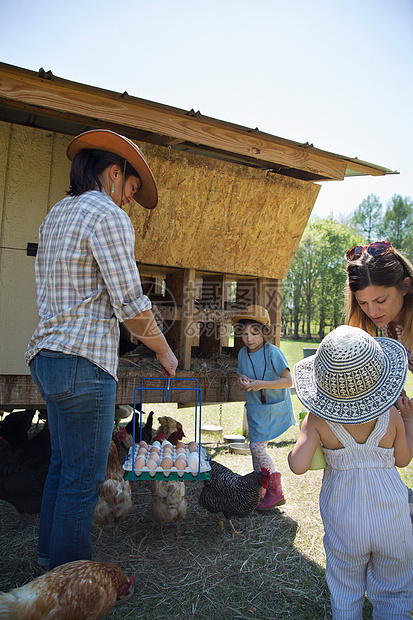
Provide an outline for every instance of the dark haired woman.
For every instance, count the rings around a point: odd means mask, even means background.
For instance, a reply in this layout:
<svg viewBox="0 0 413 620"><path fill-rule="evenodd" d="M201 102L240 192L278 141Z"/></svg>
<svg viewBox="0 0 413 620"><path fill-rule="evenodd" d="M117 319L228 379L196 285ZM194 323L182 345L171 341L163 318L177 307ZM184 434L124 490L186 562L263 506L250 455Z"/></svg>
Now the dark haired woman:
<svg viewBox="0 0 413 620"><path fill-rule="evenodd" d="M405 346L408 355L409 369L413 373L413 267L409 261L387 241L373 243L367 246L357 246L347 252L347 281L348 287L346 323L350 325L361 328L376 337L378 327L382 330L384 335L398 340Z"/></svg>
<svg viewBox="0 0 413 620"><path fill-rule="evenodd" d="M232 319L233 325L240 333L245 346L239 351L237 372L239 385L246 391L246 407L251 451L254 471L259 471L263 468L269 469L271 480L256 510L266 510L285 503L285 499L281 484L281 474L277 472L273 462L266 449L268 442L279 436L296 423L289 389L292 385L292 379L287 360L279 348L266 341L273 334L268 312L263 306L251 305Z"/></svg>
<svg viewBox="0 0 413 620"><path fill-rule="evenodd" d="M41 566L51 568L70 561L92 558L90 529L100 483L104 480L110 443L113 429L118 361L119 323L123 322L147 346L155 352L165 374L174 376L178 361L155 323L149 299L143 294L134 253L134 230L128 215L120 208L134 199L146 208L153 209L157 203L156 184L142 152L132 141L111 131L94 130L79 135L68 145L67 154L71 162L69 195L54 206L40 226L38 251L35 264L37 301L40 320L27 348L26 357L33 378L47 404L48 420L51 434L52 456L43 496L39 530L38 562Z"/></svg>
<svg viewBox="0 0 413 620"><path fill-rule="evenodd" d="M384 336L398 340L405 348L407 352L409 369L413 374L413 266L401 252L397 250L387 241L378 241L365 246L357 246L347 251L347 308L346 321L348 325L361 328L374 336L378 335L378 327L382 330ZM411 514L413 521L413 492L409 488L409 499Z"/></svg>

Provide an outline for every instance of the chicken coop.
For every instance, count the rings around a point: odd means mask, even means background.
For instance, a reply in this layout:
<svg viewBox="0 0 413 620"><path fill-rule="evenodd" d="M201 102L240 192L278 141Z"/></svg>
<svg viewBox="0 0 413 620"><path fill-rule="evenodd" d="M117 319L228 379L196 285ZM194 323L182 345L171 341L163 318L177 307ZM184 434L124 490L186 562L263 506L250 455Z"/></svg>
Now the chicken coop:
<svg viewBox="0 0 413 620"><path fill-rule="evenodd" d="M202 389L204 403L242 400L243 395L236 381L236 359L240 344L230 328L232 315L253 302L267 307L275 330L275 343L280 339L281 288L321 187L320 181L340 181L353 175L385 175L392 171L380 166L314 148L310 143L303 144L205 116L194 109L187 111L131 96L61 79L42 69L36 72L0 63L0 203L1 207L0 240L1 265L0 270L0 408L37 407L44 405L25 363L24 352L38 319L35 295L34 267L39 225L55 202L64 196L68 188L70 163L65 154L67 145L76 133L95 128L111 129L133 139L144 151L159 187L159 206L151 212L134 203L126 208L136 232L135 254L144 289L152 301L154 314L179 362L177 377L196 377ZM159 363L125 330L121 333L128 352L121 350L117 403L127 403L142 378L160 374ZM175 392L172 400L184 405L191 395ZM151 402L162 402L162 393L151 392Z"/></svg>

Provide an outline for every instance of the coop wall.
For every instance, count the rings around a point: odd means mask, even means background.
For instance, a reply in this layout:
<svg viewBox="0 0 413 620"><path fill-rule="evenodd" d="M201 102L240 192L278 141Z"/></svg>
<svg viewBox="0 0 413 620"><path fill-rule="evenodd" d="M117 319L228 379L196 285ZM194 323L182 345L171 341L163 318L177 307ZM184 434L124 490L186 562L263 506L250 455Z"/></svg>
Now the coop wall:
<svg viewBox="0 0 413 620"><path fill-rule="evenodd" d="M291 179L244 166L148 144L142 144L143 149L148 158L159 188L159 206L151 212L135 204L128 209L136 232L135 254L138 262L168 269L166 284L178 300L181 314L180 323L171 327L170 338L188 364L193 346L199 346L205 354L217 354L228 345L227 320L214 319L206 312L207 306L218 304L217 310L224 311L228 302L226 290L233 273L239 278L280 280L286 275L320 188L312 183ZM27 246L38 242L39 225L53 205L67 194L70 164L64 152L72 137L29 127L0 121L0 374L12 375L30 374L24 358L27 343L38 322L34 278L34 256L27 252ZM199 303L205 313L199 314ZM212 275L203 275L200 285L199 273Z"/></svg>
<svg viewBox="0 0 413 620"><path fill-rule="evenodd" d="M136 257L138 262L222 273L283 280L286 276L320 189L319 185L212 158L145 144L144 149L159 187L159 205L151 212L135 204L128 211L136 232Z"/></svg>

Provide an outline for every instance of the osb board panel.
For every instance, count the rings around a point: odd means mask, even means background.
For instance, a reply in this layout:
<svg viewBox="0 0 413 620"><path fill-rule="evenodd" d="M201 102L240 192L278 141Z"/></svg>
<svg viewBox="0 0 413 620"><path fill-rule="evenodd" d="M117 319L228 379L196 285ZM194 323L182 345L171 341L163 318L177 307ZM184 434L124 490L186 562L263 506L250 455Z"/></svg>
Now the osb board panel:
<svg viewBox="0 0 413 620"><path fill-rule="evenodd" d="M283 279L286 275L321 187L312 183L288 178L235 164L146 144L141 144L158 184L159 203L156 209L148 211L137 205L128 210L136 232L136 257L139 262L219 272Z"/></svg>

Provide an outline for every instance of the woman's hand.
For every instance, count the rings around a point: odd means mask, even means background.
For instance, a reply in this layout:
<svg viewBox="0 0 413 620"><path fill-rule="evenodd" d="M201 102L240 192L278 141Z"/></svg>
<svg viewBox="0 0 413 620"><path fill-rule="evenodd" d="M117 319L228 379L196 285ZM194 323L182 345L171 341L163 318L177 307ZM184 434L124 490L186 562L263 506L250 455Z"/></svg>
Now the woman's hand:
<svg viewBox="0 0 413 620"><path fill-rule="evenodd" d="M413 422L413 399L410 399L406 396L400 396L397 402L399 409L401 415L404 421L408 421Z"/></svg>
<svg viewBox="0 0 413 620"><path fill-rule="evenodd" d="M165 377L174 377L176 373L176 369L178 364L178 360L170 348L169 348L164 351L156 353L156 356L161 365L163 373Z"/></svg>
<svg viewBox="0 0 413 620"><path fill-rule="evenodd" d="M131 319L125 321L125 324L132 333L147 347L154 351L163 368L162 372L166 376L174 377L178 361L168 344L164 336L160 330L155 320L151 310L145 310Z"/></svg>

